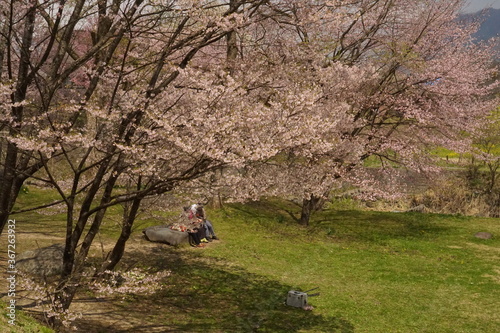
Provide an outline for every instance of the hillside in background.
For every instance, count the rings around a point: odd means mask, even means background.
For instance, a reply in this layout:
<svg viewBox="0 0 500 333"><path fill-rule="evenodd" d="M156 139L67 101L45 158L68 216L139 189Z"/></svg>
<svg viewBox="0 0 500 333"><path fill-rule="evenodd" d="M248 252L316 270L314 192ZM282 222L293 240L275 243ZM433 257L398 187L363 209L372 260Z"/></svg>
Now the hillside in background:
<svg viewBox="0 0 500 333"><path fill-rule="evenodd" d="M480 17L484 15L484 21L481 25L480 30L476 33L476 37L481 40L486 40L495 37L499 36L500 32L500 9L488 9L488 10L471 15L475 15Z"/></svg>
<svg viewBox="0 0 500 333"><path fill-rule="evenodd" d="M478 41L488 40L494 37L500 37L500 9L489 8L489 9L470 14L466 14L462 16L465 22L472 20L478 20L478 19L483 21L479 30L475 35ZM500 50L500 42L497 42L497 50Z"/></svg>

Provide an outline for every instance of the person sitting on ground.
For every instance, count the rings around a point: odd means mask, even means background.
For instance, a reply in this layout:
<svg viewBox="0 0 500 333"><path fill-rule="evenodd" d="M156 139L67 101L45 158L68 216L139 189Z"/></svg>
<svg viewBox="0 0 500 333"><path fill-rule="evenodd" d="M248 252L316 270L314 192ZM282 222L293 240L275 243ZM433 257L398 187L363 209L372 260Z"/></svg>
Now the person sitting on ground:
<svg viewBox="0 0 500 333"><path fill-rule="evenodd" d="M198 247L202 247L205 245L201 243L207 243L208 241L206 238L205 230L202 221L194 218L190 211L189 207L184 207L184 211L186 215L190 222L188 222L187 227L187 231L189 235L189 242L191 246Z"/></svg>
<svg viewBox="0 0 500 333"><path fill-rule="evenodd" d="M202 243L198 233L199 231L199 229L195 229L188 229L189 238L189 242L191 246L196 247L203 247L206 245L202 244Z"/></svg>
<svg viewBox="0 0 500 333"><path fill-rule="evenodd" d="M205 228L206 235L208 240L218 240L218 238L215 233L214 230L212 223L206 218L206 212L205 212L203 204L199 203L191 205L190 209L195 218L197 218L203 221Z"/></svg>

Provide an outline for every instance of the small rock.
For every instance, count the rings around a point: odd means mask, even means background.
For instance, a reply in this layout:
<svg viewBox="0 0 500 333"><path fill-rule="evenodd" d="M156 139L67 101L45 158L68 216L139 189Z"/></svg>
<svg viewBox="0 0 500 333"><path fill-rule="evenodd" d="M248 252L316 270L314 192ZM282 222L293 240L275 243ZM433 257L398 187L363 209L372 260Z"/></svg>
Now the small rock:
<svg viewBox="0 0 500 333"><path fill-rule="evenodd" d="M479 232L474 235L476 238L483 239L490 239L494 236L490 233L486 232Z"/></svg>
<svg viewBox="0 0 500 333"><path fill-rule="evenodd" d="M414 212L425 213L429 211L427 207L425 205L421 204L420 205L413 207L409 208L411 209L406 210L406 212Z"/></svg>

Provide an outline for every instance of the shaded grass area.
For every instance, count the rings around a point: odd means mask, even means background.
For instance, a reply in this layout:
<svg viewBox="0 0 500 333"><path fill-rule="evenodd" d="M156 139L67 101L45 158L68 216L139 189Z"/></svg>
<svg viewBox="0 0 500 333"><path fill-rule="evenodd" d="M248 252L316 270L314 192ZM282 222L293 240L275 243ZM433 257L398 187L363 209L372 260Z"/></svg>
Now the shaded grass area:
<svg viewBox="0 0 500 333"><path fill-rule="evenodd" d="M276 332L354 332L353 326L347 321L339 318L285 306L284 301L290 286L261 275L253 273L235 264L208 256L205 251L186 247L174 248L163 245L157 245L150 249L150 253L136 253L125 258L121 265L131 265L158 270L171 270L172 274L164 282L164 288L153 295L147 296L131 295L97 300L88 292L82 293L75 302L81 307L84 302L90 307L83 318L74 322L80 331L91 332Z"/></svg>
<svg viewBox="0 0 500 333"><path fill-rule="evenodd" d="M298 207L293 203L276 199L269 199L259 202L227 205L221 210L207 210L221 241L213 242L203 249L152 244L140 238L140 231L147 225L164 223L164 221L140 220L121 267L140 267L156 270L169 270L172 274L163 281L166 288L150 296L127 295L123 297L100 299L83 290L76 301L87 306L84 318L76 322L81 331L100 332L381 332L500 332L500 238L500 220L417 213L386 213L369 211L328 209L315 215L308 228L297 225ZM19 221L25 221L28 233L59 234L63 222L59 215L46 220L32 221L37 215L19 216ZM314 311L307 311L283 305L289 290L307 290L319 286L320 296L308 298ZM490 232L497 236L489 240L480 240L473 236L478 231ZM102 232L103 239L109 239L115 233L110 223Z"/></svg>

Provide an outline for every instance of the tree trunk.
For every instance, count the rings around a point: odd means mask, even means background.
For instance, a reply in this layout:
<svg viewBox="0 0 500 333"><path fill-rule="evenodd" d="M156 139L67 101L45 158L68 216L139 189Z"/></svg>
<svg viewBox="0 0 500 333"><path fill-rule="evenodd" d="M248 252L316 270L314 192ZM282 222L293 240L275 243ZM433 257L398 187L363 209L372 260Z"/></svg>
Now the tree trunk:
<svg viewBox="0 0 500 333"><path fill-rule="evenodd" d="M14 145L9 143L7 149L5 161L2 178L0 180L1 189L0 194L0 234L1 234L8 220L9 215L12 207L18 195L18 190L16 193L15 178L15 169L17 161L17 149Z"/></svg>
<svg viewBox="0 0 500 333"><path fill-rule="evenodd" d="M123 223L121 233L113 249L108 256L107 260L103 264L98 274L103 272L107 270L113 270L119 262L124 254L126 242L127 242L130 236L132 231L132 227L140 207L141 202L143 198L136 198L132 203L130 210L125 209L123 219Z"/></svg>
<svg viewBox="0 0 500 333"><path fill-rule="evenodd" d="M237 35L236 31L232 30L227 33L226 38L226 57L229 70L230 74L233 74L233 70L234 64L238 54ZM239 6L239 2L236 0L230 0L229 5L231 11L236 11Z"/></svg>
<svg viewBox="0 0 500 333"><path fill-rule="evenodd" d="M301 225L308 226L309 224L310 218L312 211L311 204L311 200L309 199L303 199L301 214L299 222Z"/></svg>
<svg viewBox="0 0 500 333"><path fill-rule="evenodd" d="M320 196L310 195L312 196L308 199L303 199L301 214L301 216L299 222L301 225L308 226L310 221L311 215L322 208L326 200L326 196Z"/></svg>
<svg viewBox="0 0 500 333"><path fill-rule="evenodd" d="M31 81L28 77L30 66L31 49L34 32L35 16L35 5L28 12L24 20L24 29L20 53L18 77L15 89L11 96L13 105L11 109L11 115L14 121L18 124L9 130L9 135L15 137L18 133L23 116L23 105L15 105L15 103L23 102L26 98L28 87ZM10 212L17 198L18 193L26 177L18 178L19 172L17 169L18 165L19 149L12 143L8 143L3 168L3 174L0 179L1 190L0 197L0 235L6 223L7 223ZM10 78L12 73L8 73ZM0 63L0 66L4 65Z"/></svg>

